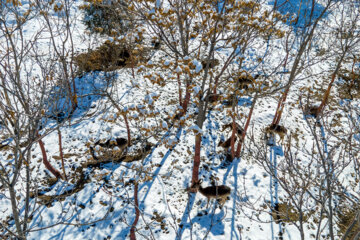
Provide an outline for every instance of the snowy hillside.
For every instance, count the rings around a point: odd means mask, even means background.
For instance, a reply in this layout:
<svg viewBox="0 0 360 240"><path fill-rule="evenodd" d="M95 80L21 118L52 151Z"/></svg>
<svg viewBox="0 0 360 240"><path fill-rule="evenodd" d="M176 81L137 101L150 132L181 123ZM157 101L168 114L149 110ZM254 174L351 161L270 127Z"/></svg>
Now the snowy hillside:
<svg viewBox="0 0 360 240"><path fill-rule="evenodd" d="M360 239L360 5L358 0L222 0L218 1L170 0L78 0L70 1L6 0L0 6L0 238L5 239L206 239L212 240L245 239L257 240L278 239Z"/></svg>

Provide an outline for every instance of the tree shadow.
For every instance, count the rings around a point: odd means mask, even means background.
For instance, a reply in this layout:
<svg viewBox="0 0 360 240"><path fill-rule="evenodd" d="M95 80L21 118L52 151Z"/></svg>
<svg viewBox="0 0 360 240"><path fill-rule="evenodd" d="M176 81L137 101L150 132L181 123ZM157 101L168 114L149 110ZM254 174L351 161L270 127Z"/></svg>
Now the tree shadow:
<svg viewBox="0 0 360 240"><path fill-rule="evenodd" d="M233 176L234 180L233 187L231 195L232 202L231 217L231 240L233 239L233 236L235 236L235 239L240 239L240 237L236 231L235 224L236 218L235 220L236 212L237 191L238 187L238 164L240 163L241 159L239 158L235 158L230 166L227 170L225 174L224 173L223 183L225 183L232 169L233 171Z"/></svg>
<svg viewBox="0 0 360 240"><path fill-rule="evenodd" d="M181 218L181 220L179 226L178 231L176 234L176 240L180 240L182 239L182 235L185 229L189 229L193 226L192 225L188 220L190 217L190 213L192 209L195 202L196 193L189 193L188 196L188 200L185 211L184 212Z"/></svg>
<svg viewBox="0 0 360 240"><path fill-rule="evenodd" d="M57 233L50 237L49 240L53 239L56 240L60 239L64 239L66 231L69 227L74 227L70 225L65 225L61 230L57 231ZM72 213L74 213L70 218L66 219L65 220L66 216L67 213L62 212L63 216L61 220L62 221L67 223L71 223L78 218L81 212L82 211L75 211ZM82 204L86 205L89 204L95 196L98 191L102 188L104 184L101 184L96 191L93 191L93 192L87 200L87 201ZM37 222L36 219L40 219L42 218L41 214L43 210L47 207L43 206L41 210L37 211L37 215L32 222L34 223L32 224L38 224L38 220ZM69 204L69 208L74 208L70 205L72 204ZM49 224L45 224L46 227ZM42 227L40 226L38 225L38 227ZM81 227L85 227L87 226L83 226ZM52 219L55 220L55 218Z"/></svg>
<svg viewBox="0 0 360 240"><path fill-rule="evenodd" d="M172 152L172 151L177 145L176 143L172 148L168 150L162 159L160 163L152 175L154 180L150 182L146 182L139 187L139 191L145 187L147 187L147 190L141 202L143 206L143 204L147 197L150 192L152 186L161 169L165 162ZM143 164L144 165L148 162L151 157L153 152L156 148L158 146L157 144L149 155L145 160ZM179 139L180 139L181 133L182 131L182 127L181 127L177 130L176 134L176 138ZM164 134L167 135L167 134L168 133Z"/></svg>
<svg viewBox="0 0 360 240"><path fill-rule="evenodd" d="M111 86L111 82L107 79L118 79L118 74L112 72L110 77L109 73L97 72L91 72L81 77L75 78L76 96L77 105L75 110L71 98L74 97L74 91L73 86L67 86L67 84L57 84L49 90L48 98L45 101L45 106L46 110L44 116L48 119L52 119L59 123L63 122L63 121L72 117L80 117L82 116L91 109L96 107L95 102L104 97L104 91ZM129 88L125 90L119 101L130 92L131 88L130 86Z"/></svg>
<svg viewBox="0 0 360 240"><path fill-rule="evenodd" d="M207 236L210 232L213 236L220 236L225 234L225 226L223 222L223 220L226 216L226 212L224 210L224 206L221 210L221 211L215 214L216 208L217 203L215 202L212 206L210 214L205 210L198 213L198 215L193 218L191 222L193 223L191 224L197 223L199 224L201 228L207 229Z"/></svg>
<svg viewBox="0 0 360 240"><path fill-rule="evenodd" d="M304 28L313 23L319 17L321 13L325 8L324 6L312 0L273 0L269 2L270 5L274 5L276 1L276 8L282 15L291 14L287 19L286 24L294 27L295 32ZM326 17L326 14L322 17ZM314 2L314 6L312 5Z"/></svg>
<svg viewBox="0 0 360 240"><path fill-rule="evenodd" d="M139 202L139 208L142 212L145 208L145 202L158 175L161 169L165 162L172 152L172 150L176 147L176 143L172 148L168 150L164 156L156 169L152 174L152 181L148 181L143 183L144 184L139 185L138 191L139 193L142 189L146 188L146 192L144 193L143 197ZM126 228L125 228L117 235L116 240L118 236L120 238L118 239L123 239L127 236L128 236L130 232L131 226L130 226ZM145 158L143 162L143 166L144 166L151 161L152 155L155 150L159 145L159 143L153 147L153 148L150 154ZM177 130L176 135L176 139L180 139L181 134L182 130L182 126ZM171 129L169 129L164 135L160 142L168 136L169 136ZM133 223L134 219L132 219Z"/></svg>

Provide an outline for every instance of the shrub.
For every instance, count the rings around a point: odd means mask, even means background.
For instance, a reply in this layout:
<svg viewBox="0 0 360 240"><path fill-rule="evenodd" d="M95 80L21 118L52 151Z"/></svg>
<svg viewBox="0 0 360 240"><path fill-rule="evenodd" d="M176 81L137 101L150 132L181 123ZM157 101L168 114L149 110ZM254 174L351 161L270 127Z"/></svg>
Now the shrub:
<svg viewBox="0 0 360 240"><path fill-rule="evenodd" d="M358 222L354 223L354 219L355 221L357 216L356 216L358 212L360 207L358 206L346 206L342 204L342 205L337 213L338 219L339 234L340 236L344 236L350 226L352 226L350 230L348 231L348 235L346 239L353 239L360 229L360 223Z"/></svg>
<svg viewBox="0 0 360 240"><path fill-rule="evenodd" d="M130 59L131 51L123 45L107 42L106 42L95 50L89 50L88 52L77 55L74 59L75 64L78 66L78 70L80 73L94 71L113 71L120 68L130 66L131 62Z"/></svg>
<svg viewBox="0 0 360 240"><path fill-rule="evenodd" d="M360 98L360 73L345 72L344 70L344 74L339 74L339 94L341 98L352 99L356 99Z"/></svg>
<svg viewBox="0 0 360 240"><path fill-rule="evenodd" d="M97 33L109 35L119 35L124 33L128 31L131 26L131 21L129 17L130 16L127 10L127 4L122 0L113 1L115 0L101 1L87 0L85 1L89 4L81 6L84 11L84 19L83 21L89 31L93 33Z"/></svg>

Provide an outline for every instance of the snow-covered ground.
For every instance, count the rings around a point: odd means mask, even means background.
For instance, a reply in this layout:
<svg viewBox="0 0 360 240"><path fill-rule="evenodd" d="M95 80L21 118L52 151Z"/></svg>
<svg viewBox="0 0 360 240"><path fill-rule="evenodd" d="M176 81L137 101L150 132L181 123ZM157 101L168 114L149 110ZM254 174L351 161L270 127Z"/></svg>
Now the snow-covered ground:
<svg viewBox="0 0 360 240"><path fill-rule="evenodd" d="M167 75L167 54L162 50L154 51L151 61L165 65L148 69L149 62L134 69L124 68L110 73L100 72L88 73L76 78L76 87L78 98L78 107L70 119L59 124L68 180L59 180L54 184L50 184L52 176L42 163L41 148L35 143L31 148L31 192L39 190L37 198L30 198L31 219L28 223L27 239L129 239L130 228L135 218L134 183L139 184L137 194L140 217L136 227L136 239L250 239L254 240L277 239L302 239L294 219L278 224L270 207L277 203L287 203L296 210L298 202L306 217L304 225L305 239L315 239L318 229L322 229L319 239L327 239L328 228L326 215L319 216L325 183L319 153L316 144L321 144L322 153L328 154L337 167L333 173L339 184L333 192L338 192L340 184L346 189L344 193L358 205L359 171L356 161L359 137L359 99L343 101L339 93L341 80L335 81L322 121L322 128L317 126L312 118L306 119L302 110L311 92L311 104L320 104L337 61L336 50L337 39L332 36L326 37L328 25L333 26L340 17L338 10L326 15L328 21L320 22L312 42L313 46L301 59L303 68L294 81L286 101L281 123L288 131L283 141L277 136L275 146L267 146L264 139L265 128L271 124L283 89L258 97L245 140L241 157L230 162L225 160L225 152L218 144L220 140L231 137L230 129L222 131L224 125L231 122L229 111L221 102L207 111L202 133L201 160L199 178L203 180L203 187L213 184L230 186L231 194L222 208L213 200L206 209L207 198L199 193L190 193L186 190L191 184L196 128L195 117L198 110L194 101L197 89L195 85L184 125L170 119L179 111L177 79ZM299 41L295 41L287 57L284 43L290 39L271 39L267 41L259 37L246 52L243 68L253 73L262 73L275 86L285 86L299 47ZM95 147L97 141L104 142L109 139L127 138L126 126L122 115L105 94L110 91L113 98L122 109L127 109L133 142L132 150L141 149L145 143L138 140L145 140L152 147L142 159L132 162L110 161L96 165L89 147L94 146L97 156L101 155L99 146ZM87 34L82 22L81 1L74 1L71 11L73 28L72 36L77 53L99 46L107 38ZM62 169L56 120L44 117L43 133L49 132L43 139L49 161L58 170ZM54 50L48 38L50 33L42 30L44 23L41 17L34 17L24 27L25 38L31 39L38 32L42 32L36 46L42 54ZM8 191L3 185L0 189L0 219L4 232L2 236L16 230ZM244 92L239 101L236 111L239 125L244 127L255 93ZM20 216L25 214L24 204L26 183L24 167L16 184ZM165 77L166 85L153 84L146 75L158 73ZM49 97L48 105L51 109L58 104L66 102L65 98L59 100L54 86L54 98ZM286 56L288 62L283 72L272 72ZM0 159L3 167L9 162L9 153L1 150ZM325 57L316 54L317 49L326 49L335 55ZM342 206L341 196L335 196L333 202L335 211ZM217 53L221 63L227 54L227 49ZM320 12L325 1L318 1L315 12ZM257 56L266 56L259 65L254 66ZM41 76L39 66L34 66L32 74ZM29 7L30 2L23 1L22 8L26 11ZM283 22L280 28L286 31L293 31ZM202 71L201 64L194 63L196 72ZM56 37L59 45L64 37L60 34ZM296 32L291 32L289 38L296 38ZM343 65L351 69L352 61ZM354 69L359 73L359 61ZM280 184L270 173L280 178ZM4 38L0 37L1 45L4 46ZM31 56L26 59L31 67ZM264 9L272 6L270 1ZM57 17L54 11L54 23Z"/></svg>

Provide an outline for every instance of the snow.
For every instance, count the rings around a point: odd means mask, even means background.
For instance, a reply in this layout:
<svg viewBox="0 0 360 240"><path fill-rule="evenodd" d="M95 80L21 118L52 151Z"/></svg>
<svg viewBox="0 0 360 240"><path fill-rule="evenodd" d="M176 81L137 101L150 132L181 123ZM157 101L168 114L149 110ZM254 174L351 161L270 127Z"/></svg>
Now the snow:
<svg viewBox="0 0 360 240"><path fill-rule="evenodd" d="M194 86L193 89L194 94L196 95L200 92L201 88L200 86Z"/></svg>
<svg viewBox="0 0 360 240"><path fill-rule="evenodd" d="M274 147L266 148L263 140L265 127L271 123L280 93L285 90L280 89L276 95L266 96L258 100L249 129L249 137L245 141L241 158L225 164L224 155L218 144L220 138L228 139L229 132L221 131L222 126L231 120L226 109L219 106L208 111L203 130L197 126L191 114L198 112L191 102L187 114L179 119L186 122L182 125L167 121L167 117L174 117L184 107L170 103L178 99L178 86L172 74L166 75L166 87L155 86L139 72L134 79L130 68L116 71L116 84L110 86L121 108L127 113L134 141L146 134L141 128L158 129L150 132L151 137L145 136L153 145L151 150L141 162L107 162L98 167L83 169L83 177L89 179L79 191L54 201L48 206L41 204L39 199L31 199L34 212L29 227L37 231L29 232L28 239L115 239L128 239L130 227L135 217L134 194L134 181L139 181L138 197L141 214L137 227L137 239L225 239L275 239L279 228L269 213L269 205L287 195L269 174L269 167L279 166L279 176L288 170L282 169L286 148L277 137ZM101 93L108 87L104 73L89 73L76 80L79 106L72 119L60 126L63 140L63 148L68 155L65 160L65 171L72 174L73 180L81 177L74 173L82 164L93 160L87 144L93 145L98 140L128 138L124 119L114 113L118 111ZM306 95L301 89L305 86L314 86L311 77L331 68L330 64L322 61L309 67L310 74L301 74L289 94L281 122L289 131L300 135L293 145L300 166L307 167L311 161L314 139L300 108L299 96ZM230 186L232 190L230 197L221 210L213 200L206 209L207 198L200 194L188 194L185 189L190 186L194 154L194 140L197 133L202 135L200 178L204 181L203 186L209 186L212 181ZM31 152L33 172L31 176L38 188L45 188L44 181L49 178L49 173L41 163L42 157L40 149L35 143ZM50 160L56 169L61 169L61 162L53 157L59 155L57 131L52 131L43 139ZM274 68L282 58L284 45L281 40L273 39L270 47L274 55L265 57L263 70ZM43 195L60 195L76 187L71 181L60 180ZM83 39L85 28L79 20L74 39L77 50L85 50L92 39ZM1 221L12 215L9 194L0 190ZM246 96L246 91L241 89L237 111L247 115L253 99L253 95ZM244 66L252 71L255 57L262 56L265 49L244 53ZM286 224L284 239L300 239L297 228L292 224ZM352 124L346 116L341 116L340 121L345 130L354 129L360 120L355 114ZM49 99L49 106L66 108L63 102L54 90L54 98ZM191 60L197 74L202 72L202 62L186 55L183 60ZM288 74L273 75L273 84L285 85ZM351 164L341 174L341 180L347 182L354 170ZM56 121L49 119L41 133L57 127ZM147 64L152 65L165 57L158 52ZM193 96L199 94L202 88L197 83L191 87ZM17 190L23 195L26 183L20 178ZM37 30L36 24L34 28L27 27L27 38L33 36ZM0 152L1 164L11 163L4 152ZM331 122L335 113L343 114L341 109L327 114L327 120ZM306 228L306 240L316 231ZM218 53L221 63L226 55L225 50ZM336 142L333 137L328 136L329 147ZM102 148L98 144L94 148L98 157ZM181 74L185 71L178 65L174 72ZM307 203L310 208L317 204L310 198ZM273 165L267 166L268 162L261 163L259 159L271 160ZM237 119L240 125L244 126L246 117ZM256 48L263 45L263 41L253 42ZM163 66L169 66L174 63L166 59ZM134 70L148 70L143 64ZM360 141L360 133L353 136L355 141ZM7 220L14 231L14 220ZM351 191L356 193L359 189L357 184ZM155 4L159 9L162 1L157 0ZM167 13L170 9L165 6L162 12ZM143 147L139 141L134 149ZM355 100L349 104L358 108ZM22 199L19 203L20 210L24 203ZM119 151L120 147L114 147L112 151ZM154 7L148 14L155 14ZM294 60L290 53L289 62ZM260 89L266 89L265 83ZM116 41L111 37L108 41ZM61 94L64 89L58 89ZM311 165L317 171L321 170ZM149 105L155 109L148 109ZM42 49L45 53L48 48Z"/></svg>
<svg viewBox="0 0 360 240"><path fill-rule="evenodd" d="M176 69L176 70L177 73L181 73L182 71L182 70L179 65Z"/></svg>

